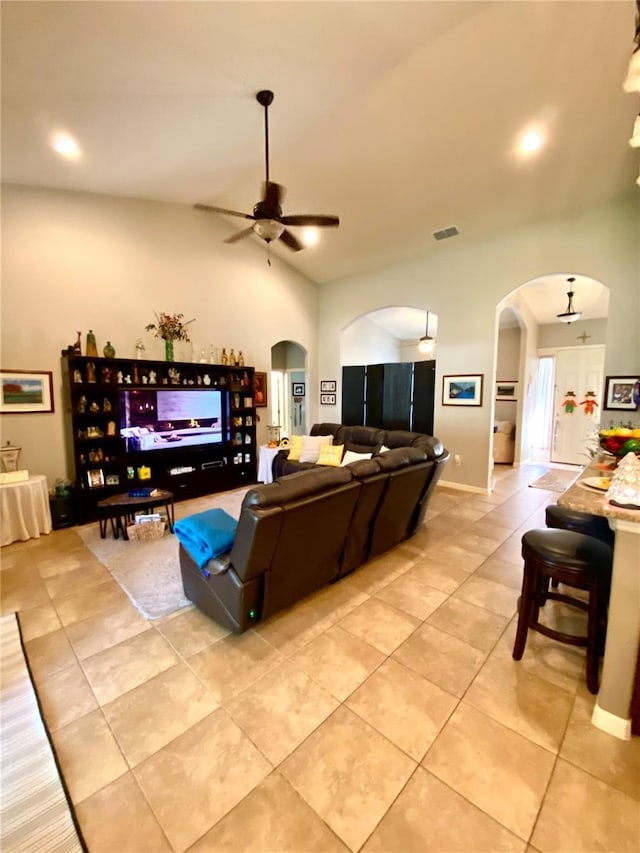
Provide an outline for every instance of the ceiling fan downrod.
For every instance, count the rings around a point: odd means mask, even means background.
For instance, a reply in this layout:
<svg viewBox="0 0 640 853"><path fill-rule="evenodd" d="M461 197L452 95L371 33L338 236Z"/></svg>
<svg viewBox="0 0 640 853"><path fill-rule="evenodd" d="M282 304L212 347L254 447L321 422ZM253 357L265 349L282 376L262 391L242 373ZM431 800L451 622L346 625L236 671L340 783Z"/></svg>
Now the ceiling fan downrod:
<svg viewBox="0 0 640 853"><path fill-rule="evenodd" d="M269 141L268 118L268 108L274 100L274 93L269 90L262 90L257 93L256 98L259 104L264 107L265 144L265 168L266 182L268 183L270 179L269 168Z"/></svg>

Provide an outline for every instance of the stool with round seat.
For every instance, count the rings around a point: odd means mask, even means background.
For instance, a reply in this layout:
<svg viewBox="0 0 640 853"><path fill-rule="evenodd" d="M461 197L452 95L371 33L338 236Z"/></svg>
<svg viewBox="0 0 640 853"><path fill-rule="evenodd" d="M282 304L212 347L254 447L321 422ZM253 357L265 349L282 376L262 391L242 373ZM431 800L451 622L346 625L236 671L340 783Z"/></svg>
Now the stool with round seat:
<svg viewBox="0 0 640 853"><path fill-rule="evenodd" d="M519 604L519 616L513 654L515 661L523 657L529 628L560 642L587 648L587 685L590 693L597 694L599 683L599 659L606 629L606 617L610 588L613 552L609 546L594 537L572 531L546 528L528 531L522 538L522 554L524 561L522 592ZM547 600L555 600L587 612L588 616L587 634L583 636L568 634L549 627L539 621L540 609ZM588 602L565 594L547 590L550 580L588 592Z"/></svg>
<svg viewBox="0 0 640 853"><path fill-rule="evenodd" d="M610 528L607 518L590 514L554 504L549 504L545 510L545 521L547 527L552 528L569 530L591 536L596 538L613 548L615 539L614 531Z"/></svg>

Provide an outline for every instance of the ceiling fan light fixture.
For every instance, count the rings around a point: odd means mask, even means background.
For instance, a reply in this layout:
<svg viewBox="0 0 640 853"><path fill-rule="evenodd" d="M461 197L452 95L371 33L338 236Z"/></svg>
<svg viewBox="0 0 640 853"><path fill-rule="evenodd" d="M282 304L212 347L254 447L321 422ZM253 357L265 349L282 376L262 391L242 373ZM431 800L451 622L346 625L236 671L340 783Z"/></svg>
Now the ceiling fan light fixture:
<svg viewBox="0 0 640 853"><path fill-rule="evenodd" d="M432 354L435 346L435 337L429 334L429 328L430 312L427 311L425 334L418 340L418 349L421 354Z"/></svg>
<svg viewBox="0 0 640 853"><path fill-rule="evenodd" d="M256 221L253 227L256 234L262 239L267 242L269 242L279 238L285 229L284 224L272 219L261 219Z"/></svg>
<svg viewBox="0 0 640 853"><path fill-rule="evenodd" d="M565 311L556 315L558 319L565 323L569 324L575 322L581 318L583 312L575 311L573 304L573 299L574 293L572 287L576 277L569 277L567 280L570 288L567 294L568 298L568 303Z"/></svg>

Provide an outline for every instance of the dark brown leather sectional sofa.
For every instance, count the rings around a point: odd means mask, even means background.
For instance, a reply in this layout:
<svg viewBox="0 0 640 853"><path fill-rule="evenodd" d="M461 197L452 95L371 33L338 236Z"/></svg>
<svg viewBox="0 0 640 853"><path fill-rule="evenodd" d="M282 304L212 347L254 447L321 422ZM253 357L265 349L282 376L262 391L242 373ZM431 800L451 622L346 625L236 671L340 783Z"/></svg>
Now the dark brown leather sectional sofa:
<svg viewBox="0 0 640 853"><path fill-rule="evenodd" d="M345 439L340 429L351 430L350 437L361 439L379 432L380 445L392 449L370 459L359 460L341 468L303 464L303 469L280 477L273 483L255 487L245 495L232 550L200 569L180 544L181 573L186 596L215 621L239 633L327 584L338 580L369 560L411 536L422 523L430 497L449 455L437 438L411 433L402 433L408 444L398 445L402 431L387 432L364 427L317 424L311 434L329 434Z"/></svg>

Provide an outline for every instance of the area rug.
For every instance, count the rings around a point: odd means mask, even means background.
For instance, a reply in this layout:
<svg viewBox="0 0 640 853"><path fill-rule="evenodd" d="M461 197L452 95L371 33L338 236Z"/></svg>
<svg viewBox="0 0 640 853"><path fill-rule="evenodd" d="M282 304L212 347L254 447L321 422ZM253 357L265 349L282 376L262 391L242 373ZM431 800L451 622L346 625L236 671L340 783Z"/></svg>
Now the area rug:
<svg viewBox="0 0 640 853"><path fill-rule="evenodd" d="M99 525L95 523L78 528L78 532L86 545L109 571L142 615L151 620L160 618L192 604L184 595L180 571L178 551L179 543L175 536L167 531L161 539L142 541L127 541L113 538L108 528L106 539L100 539ZM179 503L175 505L176 520L211 508L221 508L235 518L239 518L242 502L248 488L235 490Z"/></svg>
<svg viewBox="0 0 640 853"><path fill-rule="evenodd" d="M579 473L579 469L571 470L554 469L549 471L531 483L530 482L529 487L543 489L556 492L564 492L573 481L575 480Z"/></svg>
<svg viewBox="0 0 640 853"><path fill-rule="evenodd" d="M16 613L10 613L0 618L0 655L2 662L0 700L2 724L0 731L2 794L0 805L0 849L5 853L43 853L71 853L86 850L76 825L43 720L24 654Z"/></svg>

